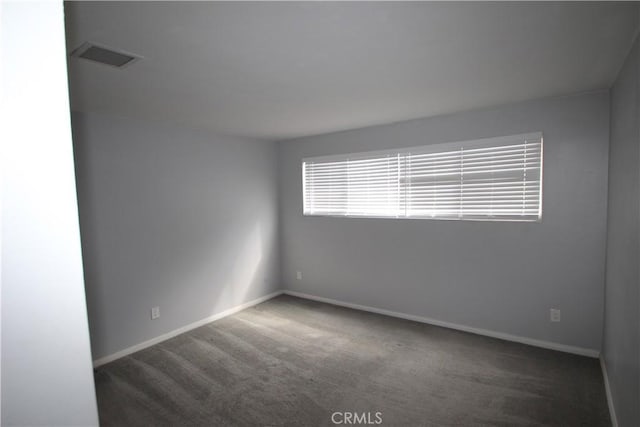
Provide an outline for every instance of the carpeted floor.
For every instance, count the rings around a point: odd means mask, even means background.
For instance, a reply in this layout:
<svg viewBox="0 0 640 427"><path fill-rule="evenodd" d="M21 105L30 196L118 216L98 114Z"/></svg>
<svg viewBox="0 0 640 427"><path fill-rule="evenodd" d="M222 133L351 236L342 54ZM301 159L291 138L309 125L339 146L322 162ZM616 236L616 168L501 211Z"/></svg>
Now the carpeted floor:
<svg viewBox="0 0 640 427"><path fill-rule="evenodd" d="M287 296L281 296L98 368L95 373L101 426L304 426L333 425L332 418L337 422L353 421L346 412L357 413L357 420L392 426L606 426L610 425L602 376L598 360L528 346Z"/></svg>

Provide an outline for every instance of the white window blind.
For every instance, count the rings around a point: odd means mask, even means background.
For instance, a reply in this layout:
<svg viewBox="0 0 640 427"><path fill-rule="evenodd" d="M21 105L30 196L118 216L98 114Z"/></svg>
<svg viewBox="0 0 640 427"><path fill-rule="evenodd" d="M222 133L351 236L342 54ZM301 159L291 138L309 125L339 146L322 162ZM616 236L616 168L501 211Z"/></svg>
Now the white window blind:
<svg viewBox="0 0 640 427"><path fill-rule="evenodd" d="M306 158L302 163L304 215L409 218L515 220L536 221L542 217L542 178L543 142L541 133L530 134L409 148L401 150Z"/></svg>

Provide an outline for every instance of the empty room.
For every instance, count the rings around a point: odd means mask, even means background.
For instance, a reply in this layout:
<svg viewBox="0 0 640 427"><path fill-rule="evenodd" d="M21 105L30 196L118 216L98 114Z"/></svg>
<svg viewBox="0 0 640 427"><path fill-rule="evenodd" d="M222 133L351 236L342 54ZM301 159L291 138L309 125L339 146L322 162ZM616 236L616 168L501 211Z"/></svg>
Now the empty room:
<svg viewBox="0 0 640 427"><path fill-rule="evenodd" d="M2 213L0 421L3 426L302 426L361 425L412 426L640 426L640 2L102 2L4 1L0 9L2 53Z"/></svg>

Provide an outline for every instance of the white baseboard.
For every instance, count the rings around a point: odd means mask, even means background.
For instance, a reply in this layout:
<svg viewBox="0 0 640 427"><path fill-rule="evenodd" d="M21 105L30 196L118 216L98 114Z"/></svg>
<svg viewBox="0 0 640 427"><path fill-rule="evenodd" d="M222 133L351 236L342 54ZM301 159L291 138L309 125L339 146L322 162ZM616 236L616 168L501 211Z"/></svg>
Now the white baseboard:
<svg viewBox="0 0 640 427"><path fill-rule="evenodd" d="M604 380L607 401L611 419L612 427L618 427L617 417L615 412L615 408L613 402L608 375L604 358L600 355L600 363Z"/></svg>
<svg viewBox="0 0 640 427"><path fill-rule="evenodd" d="M302 298L331 304L355 309L389 316L448 328L504 340L511 341L538 347L570 353L594 358L598 358L600 354L598 350L567 345L524 337L483 329L442 321L425 317L397 312L379 308L350 303L341 301L293 291L286 290L282 293Z"/></svg>
<svg viewBox="0 0 640 427"><path fill-rule="evenodd" d="M293 291L285 290L275 292L242 304L187 325L104 357L94 360L92 364L95 368L146 348L206 324L233 314L278 296L282 293L302 298L389 316L477 334L486 336L564 352L596 358L600 355L598 350L572 346L529 338L467 326L438 320L420 316L407 314L379 308L350 303ZM604 366L602 364L609 405L613 420L615 420L609 389L608 379ZM618 426L614 422L614 427Z"/></svg>
<svg viewBox="0 0 640 427"><path fill-rule="evenodd" d="M171 338L206 324L233 314L245 309L281 295L284 291L277 291L226 310L195 322L174 330L151 339L119 351L110 355L97 359L93 361L93 367L95 368L110 362L141 350Z"/></svg>

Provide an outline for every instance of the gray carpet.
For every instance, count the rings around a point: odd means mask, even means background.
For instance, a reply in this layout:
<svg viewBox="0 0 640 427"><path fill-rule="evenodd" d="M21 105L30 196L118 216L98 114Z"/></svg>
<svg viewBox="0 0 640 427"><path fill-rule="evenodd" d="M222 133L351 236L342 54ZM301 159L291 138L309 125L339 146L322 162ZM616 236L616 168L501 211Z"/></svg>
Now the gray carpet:
<svg viewBox="0 0 640 427"><path fill-rule="evenodd" d="M378 421L375 412L381 412L382 426L541 426L610 426L602 376L598 360L508 342L442 328L285 296L281 296L98 368L95 374L101 426L304 426L333 425L331 418L335 411L356 412L360 418L370 412L370 422ZM343 415L335 415L334 421L344 421Z"/></svg>

